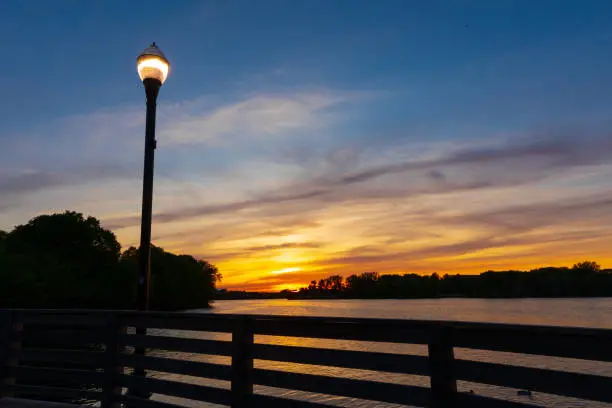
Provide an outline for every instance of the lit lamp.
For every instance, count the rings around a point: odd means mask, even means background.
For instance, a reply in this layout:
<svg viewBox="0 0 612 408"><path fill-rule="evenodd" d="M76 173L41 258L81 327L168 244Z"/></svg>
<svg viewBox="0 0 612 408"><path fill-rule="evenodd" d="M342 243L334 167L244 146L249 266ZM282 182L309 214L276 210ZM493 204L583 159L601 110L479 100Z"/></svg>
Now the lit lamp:
<svg viewBox="0 0 612 408"><path fill-rule="evenodd" d="M156 44L154 42L137 57L137 67L138 73L144 85L146 96L146 127L145 150L143 180L142 212L141 217L141 232L139 254L138 310L149 310L149 291L150 269L152 208L153 188L154 151L156 147L155 133L156 111L156 103L159 90L167 78L169 70L169 62Z"/></svg>
<svg viewBox="0 0 612 408"><path fill-rule="evenodd" d="M154 79L159 81L160 85L164 83L168 75L169 69L169 62L161 51L154 42L150 47L146 48L139 56L137 59L137 69L140 77L143 82L148 79Z"/></svg>

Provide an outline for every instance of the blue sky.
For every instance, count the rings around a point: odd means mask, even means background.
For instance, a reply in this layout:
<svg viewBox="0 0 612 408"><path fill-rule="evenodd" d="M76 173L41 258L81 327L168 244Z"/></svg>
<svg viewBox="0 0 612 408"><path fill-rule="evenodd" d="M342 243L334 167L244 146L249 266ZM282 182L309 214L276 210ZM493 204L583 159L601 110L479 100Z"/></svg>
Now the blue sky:
<svg viewBox="0 0 612 408"><path fill-rule="evenodd" d="M0 3L0 47L5 63L0 66L2 105L0 112L0 227L8 230L38 214L67 209L93 214L115 231L124 247L137 243L144 125L144 93L134 67L137 54L155 40L171 61L171 71L159 99L153 234L157 243L171 250L202 256L218 264L228 286L262 289L292 287L313 277L370 270L385 272L478 272L488 269L566 263L592 258L606 264L610 233L604 227L610 220L610 113L612 109L612 3L605 1L343 1L212 1L86 2L76 1Z"/></svg>

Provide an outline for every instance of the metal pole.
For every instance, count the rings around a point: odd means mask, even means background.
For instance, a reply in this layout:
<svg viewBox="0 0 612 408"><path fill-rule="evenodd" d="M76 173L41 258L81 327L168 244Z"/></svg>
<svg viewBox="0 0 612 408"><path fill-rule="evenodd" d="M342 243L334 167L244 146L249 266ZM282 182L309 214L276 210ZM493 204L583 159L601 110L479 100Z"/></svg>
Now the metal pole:
<svg viewBox="0 0 612 408"><path fill-rule="evenodd" d="M154 151L156 147L155 133L156 111L156 103L159 90L161 86L161 81L154 79L147 79L143 80L146 96L146 125L143 182L141 233L139 253L139 273L137 306L139 311L147 311L149 307L149 289L150 273L151 237L154 161ZM128 390L131 395L143 398L148 398L150 394L136 388ZM146 373L144 368L134 368L134 376L145 377ZM134 351L136 355L144 356L146 352L145 347L136 347ZM136 335L146 335L146 327L136 327Z"/></svg>
<svg viewBox="0 0 612 408"><path fill-rule="evenodd" d="M155 133L156 111L156 106L157 96L162 83L158 80L154 79L145 79L143 82L145 88L146 98L146 126L145 149L143 180L142 209L141 218L141 231L139 255L138 309L141 311L145 311L149 309L150 254L151 254L151 233L153 190L154 156L154 151L156 147Z"/></svg>

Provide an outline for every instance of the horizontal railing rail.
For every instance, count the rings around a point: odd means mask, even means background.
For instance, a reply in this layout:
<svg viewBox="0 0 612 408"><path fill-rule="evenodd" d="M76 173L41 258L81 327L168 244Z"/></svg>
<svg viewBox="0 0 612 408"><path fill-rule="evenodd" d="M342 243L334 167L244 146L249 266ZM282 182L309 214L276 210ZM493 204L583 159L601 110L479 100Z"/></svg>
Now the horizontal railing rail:
<svg viewBox="0 0 612 408"><path fill-rule="evenodd" d="M146 398L152 394L212 403L239 408L262 406L320 408L334 405L304 399L298 394L290 398L269 394L264 388L297 391L306 396L316 394L368 401L377 406L384 403L423 407L529 407L529 401L513 401L457 390L457 382L461 381L600 402L612 402L612 377L546 368L455 358L456 348L608 362L612 362L612 330L438 321L278 316L202 314L196 313L6 310L0 312L0 395L72 401L99 401L102 407L175 408L172 399ZM361 341L379 343L371 351L340 348L308 347L298 339L325 339L326 345L334 341ZM427 345L426 355L395 353L387 343ZM387 380L387 376L426 376L430 380L407 384ZM261 335L297 338L289 344L262 342ZM379 373L351 378L342 375L344 369ZM208 380L193 383L175 380L176 375ZM145 377L134 375L134 369L153 373ZM147 355L133 353L133 349L150 349ZM199 332L214 333L199 339ZM301 371L283 369L293 365Z"/></svg>

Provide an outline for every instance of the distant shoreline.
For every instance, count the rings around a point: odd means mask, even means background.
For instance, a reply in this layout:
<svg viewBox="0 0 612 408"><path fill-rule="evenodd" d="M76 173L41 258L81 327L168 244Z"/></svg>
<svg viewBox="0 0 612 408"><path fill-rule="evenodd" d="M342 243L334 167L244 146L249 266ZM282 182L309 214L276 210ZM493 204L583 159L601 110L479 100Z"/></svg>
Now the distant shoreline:
<svg viewBox="0 0 612 408"><path fill-rule="evenodd" d="M318 280L312 280L308 286L303 287L297 291L285 290L275 293L219 290L216 295L217 299L399 299L481 298L486 299L541 298L577 298L612 297L612 270L602 268L594 261L584 261L569 267L546 267L524 271L513 270L507 271L489 271L476 275L440 275L436 273L430 275L406 274L380 274L376 272L365 272L348 276L334 275Z"/></svg>
<svg viewBox="0 0 612 408"><path fill-rule="evenodd" d="M266 292L248 292L251 296L240 297L238 296L216 298L212 301L222 300L226 301L241 300L272 300L276 299L291 300L421 300L462 299L479 299L502 300L525 299L578 299L601 298L603 299L612 298L612 296L577 296L573 295L563 296L521 296L507 297L499 296L495 297L475 296L464 296L460 295L454 296L416 297L380 297L376 298L370 297L327 297L323 296L317 297L295 296L280 296L276 293L272 293L268 297Z"/></svg>

